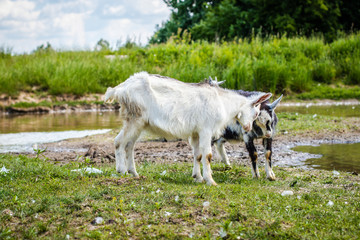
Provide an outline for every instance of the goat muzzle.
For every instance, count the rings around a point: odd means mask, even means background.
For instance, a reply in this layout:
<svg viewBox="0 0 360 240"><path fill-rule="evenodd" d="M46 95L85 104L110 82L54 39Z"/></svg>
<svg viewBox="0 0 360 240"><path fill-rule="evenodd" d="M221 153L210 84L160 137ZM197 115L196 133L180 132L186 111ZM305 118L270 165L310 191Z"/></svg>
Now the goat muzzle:
<svg viewBox="0 0 360 240"><path fill-rule="evenodd" d="M252 128L251 124L246 124L248 125L244 125L243 127L246 132L248 132L252 130Z"/></svg>

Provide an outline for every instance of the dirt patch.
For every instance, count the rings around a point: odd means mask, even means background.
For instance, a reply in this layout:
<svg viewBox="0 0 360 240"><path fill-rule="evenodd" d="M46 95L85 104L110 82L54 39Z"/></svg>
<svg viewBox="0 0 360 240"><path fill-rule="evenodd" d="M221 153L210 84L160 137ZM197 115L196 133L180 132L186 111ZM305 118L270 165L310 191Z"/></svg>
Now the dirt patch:
<svg viewBox="0 0 360 240"><path fill-rule="evenodd" d="M89 161L94 165L100 165L106 163L115 163L114 145L113 141L117 133L113 131L105 134L89 136L84 138L73 139L52 143L43 144L38 147L47 150L41 155L53 161L57 164L64 164L74 161ZM311 154L292 151L291 148L300 145L314 145L336 143L351 143L360 141L360 122L354 120L353 123L358 125L352 130L345 130L330 132L313 132L309 131L300 133L289 133L291 134L279 133L275 138L273 144L273 161L275 166L303 166L302 162L311 157L317 157ZM162 139L148 141L140 141L135 144L134 157L137 164L145 162L163 163L186 162L193 162L192 149L188 142L183 140L169 141ZM244 143L241 142L237 144L226 143L225 145L230 161L234 164L248 166L250 162ZM263 164L265 160L264 149L262 145L262 139L257 139L255 144L259 154L259 159ZM219 157L214 153L213 162L220 162ZM34 158L35 154L28 154Z"/></svg>

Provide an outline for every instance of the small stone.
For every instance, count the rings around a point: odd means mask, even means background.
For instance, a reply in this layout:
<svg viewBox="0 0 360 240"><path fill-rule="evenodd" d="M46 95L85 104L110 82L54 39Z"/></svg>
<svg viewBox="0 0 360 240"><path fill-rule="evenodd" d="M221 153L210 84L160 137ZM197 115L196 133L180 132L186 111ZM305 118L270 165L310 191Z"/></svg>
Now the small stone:
<svg viewBox="0 0 360 240"><path fill-rule="evenodd" d="M290 196L294 194L293 191L289 190L286 190L282 192L281 195L284 196Z"/></svg>
<svg viewBox="0 0 360 240"><path fill-rule="evenodd" d="M101 217L96 217L91 223L91 224L96 225L102 224L104 221L105 220Z"/></svg>

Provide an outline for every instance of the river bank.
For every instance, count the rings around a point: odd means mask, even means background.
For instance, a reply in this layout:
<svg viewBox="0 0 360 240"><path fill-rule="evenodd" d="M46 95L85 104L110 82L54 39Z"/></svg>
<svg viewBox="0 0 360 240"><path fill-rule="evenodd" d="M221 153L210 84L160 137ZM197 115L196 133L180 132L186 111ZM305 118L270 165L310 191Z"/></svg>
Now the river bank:
<svg viewBox="0 0 360 240"><path fill-rule="evenodd" d="M103 103L103 94L88 94L83 96L69 95L58 95L60 96L43 95L26 92L21 92L15 99L4 94L0 95L0 114L31 114L54 113L79 112L104 111L115 111L119 109L119 103L107 104ZM286 107L297 107L302 106L306 107L315 106L330 106L353 105L360 105L360 100L356 99L345 99L341 100L325 99L306 100L296 99L292 97L288 99L285 97L279 106Z"/></svg>
<svg viewBox="0 0 360 240"><path fill-rule="evenodd" d="M301 145L314 145L325 144L354 143L360 141L360 120L356 118L343 119L343 123L353 127L347 129L312 131L307 130L305 131L295 132L291 130L281 130L274 139L273 146L273 164L276 166L286 167L295 166L305 168L304 161L310 158L319 157L319 155L294 151L290 148ZM115 161L113 141L119 130L117 129L104 134L97 135L51 143L38 145L38 149L47 149L42 153L42 157L51 161L57 164L68 164L69 162L86 161L90 162L95 166L100 166L104 163L114 163ZM193 160L191 147L186 140L177 140L167 141L161 138L148 139L145 134L135 146L135 162L139 165L149 162L162 164L180 162L186 162L191 163ZM231 162L233 165L250 166L250 161L244 142L236 144L225 143L225 146ZM262 166L265 160L261 139L255 141ZM214 162L219 164L218 156L214 155ZM37 153L29 153L29 157L35 157Z"/></svg>

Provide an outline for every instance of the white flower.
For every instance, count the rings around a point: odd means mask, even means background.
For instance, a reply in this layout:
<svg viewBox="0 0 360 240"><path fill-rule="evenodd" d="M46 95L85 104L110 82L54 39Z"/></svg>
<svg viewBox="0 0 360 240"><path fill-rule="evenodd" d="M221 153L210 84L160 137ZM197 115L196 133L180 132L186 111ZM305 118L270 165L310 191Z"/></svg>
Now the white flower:
<svg viewBox="0 0 360 240"><path fill-rule="evenodd" d="M329 202L328 201L327 206L333 206L334 205L334 201L333 203L330 199Z"/></svg>
<svg viewBox="0 0 360 240"><path fill-rule="evenodd" d="M281 195L284 196L289 196L294 194L293 191L289 190L286 190L282 192Z"/></svg>
<svg viewBox="0 0 360 240"><path fill-rule="evenodd" d="M340 173L338 171L334 170L333 173L333 175L340 175Z"/></svg>
<svg viewBox="0 0 360 240"><path fill-rule="evenodd" d="M225 231L222 227L219 232L219 234L221 238L225 238L227 235L226 229Z"/></svg>
<svg viewBox="0 0 360 240"><path fill-rule="evenodd" d="M0 173L3 173L4 175L9 172L8 168L7 170L5 166L4 166L0 169Z"/></svg>
<svg viewBox="0 0 360 240"><path fill-rule="evenodd" d="M165 217L167 217L171 215L173 213L165 211L164 214Z"/></svg>
<svg viewBox="0 0 360 240"><path fill-rule="evenodd" d="M104 173L100 170L95 168L91 168L87 167L88 168L78 169L70 170L73 172L78 172L93 173L99 174Z"/></svg>
<svg viewBox="0 0 360 240"><path fill-rule="evenodd" d="M178 202L179 200L179 196L175 196L175 201Z"/></svg>
<svg viewBox="0 0 360 240"><path fill-rule="evenodd" d="M311 117L316 118L317 116L317 114L315 114Z"/></svg>
<svg viewBox="0 0 360 240"><path fill-rule="evenodd" d="M160 175L164 176L166 174L166 170L164 170Z"/></svg>
<svg viewBox="0 0 360 240"><path fill-rule="evenodd" d="M156 192L156 193L160 193L160 189L159 188Z"/></svg>
<svg viewBox="0 0 360 240"><path fill-rule="evenodd" d="M203 203L203 207L206 208L210 206L210 202L206 201Z"/></svg>

